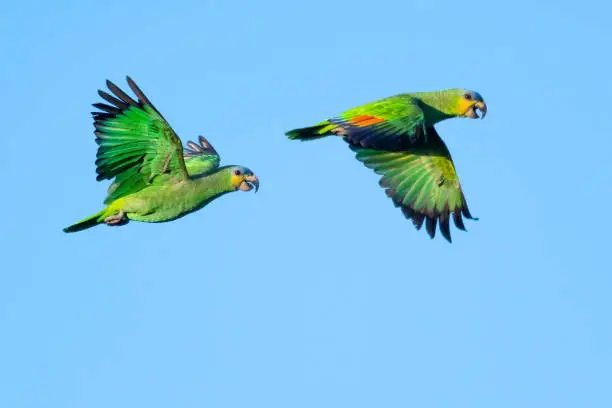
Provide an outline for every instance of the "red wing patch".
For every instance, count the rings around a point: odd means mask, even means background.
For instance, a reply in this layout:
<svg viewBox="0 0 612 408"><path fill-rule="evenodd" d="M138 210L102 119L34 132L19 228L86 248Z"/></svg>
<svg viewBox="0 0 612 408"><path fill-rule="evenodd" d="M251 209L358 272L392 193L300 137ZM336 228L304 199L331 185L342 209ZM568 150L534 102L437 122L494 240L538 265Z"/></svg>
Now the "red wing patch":
<svg viewBox="0 0 612 408"><path fill-rule="evenodd" d="M370 115L361 115L353 118L350 121L351 124L358 127L365 127L373 125L382 122L386 121L386 119L385 119Z"/></svg>

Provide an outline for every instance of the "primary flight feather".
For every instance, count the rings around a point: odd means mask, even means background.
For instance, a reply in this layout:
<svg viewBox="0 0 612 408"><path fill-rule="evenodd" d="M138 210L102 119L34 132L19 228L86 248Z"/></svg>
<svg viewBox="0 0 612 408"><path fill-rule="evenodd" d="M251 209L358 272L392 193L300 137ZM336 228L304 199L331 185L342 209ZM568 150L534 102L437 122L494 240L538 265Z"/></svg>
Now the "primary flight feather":
<svg viewBox="0 0 612 408"><path fill-rule="evenodd" d="M291 130L285 134L291 139L305 141L330 136L341 136L356 154L356 158L382 176L380 184L397 207L420 229L425 224L429 237L434 238L438 224L442 235L451 243L449 220L452 218L457 228L465 230L463 218L475 219L470 213L450 153L434 127L440 121L456 117L479 118L478 111L485 117L488 108L479 93L464 89L450 89L434 92L406 93L379 100L347 111L335 117L309 127Z"/></svg>
<svg viewBox="0 0 612 408"><path fill-rule="evenodd" d="M220 157L210 143L203 137L199 136L199 143L188 141L186 149L168 123L131 78L127 77L127 82L137 99L131 97L110 81L106 83L112 94L100 90L99 94L107 103L93 104L99 111L93 112L96 140L98 147L96 164L97 180L114 179L104 202L105 209L63 230L67 232L77 232L102 223L109 225L124 225L130 220L149 222L162 222L176 219L199 209L222 195L237 190L248 191L259 186L258 178L248 168L240 166L220 166Z"/></svg>

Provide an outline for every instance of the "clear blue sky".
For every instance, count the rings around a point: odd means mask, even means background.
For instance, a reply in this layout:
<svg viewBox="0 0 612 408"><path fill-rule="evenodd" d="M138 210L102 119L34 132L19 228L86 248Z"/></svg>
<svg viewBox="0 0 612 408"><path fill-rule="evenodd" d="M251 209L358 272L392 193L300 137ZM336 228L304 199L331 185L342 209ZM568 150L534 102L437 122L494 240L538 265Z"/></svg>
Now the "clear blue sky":
<svg viewBox="0 0 612 408"><path fill-rule="evenodd" d="M312 0L307 2L210 0L187 2L15 2L4 5L0 18L2 149L0 316L0 406L10 408L103 408L230 407L243 408L432 407L475 408L612 407L612 358L610 228L612 127L608 118L612 93L609 6L603 1L562 2L350 1ZM107 184L95 182L95 146L90 112L106 77L125 87L125 74L132 75L185 141L201 133L211 139L226 164L244 164L260 175L261 192L229 194L203 210L172 223L101 227L68 236L61 228L100 209ZM468 223L468 234L453 229L453 245L414 230L377 185L378 177L359 163L341 140L293 143L283 136L285 130L317 122L351 107L401 92L433 90L462 86L482 93L490 109L484 121L456 120L441 124L439 130L452 152L471 210L481 221Z"/></svg>

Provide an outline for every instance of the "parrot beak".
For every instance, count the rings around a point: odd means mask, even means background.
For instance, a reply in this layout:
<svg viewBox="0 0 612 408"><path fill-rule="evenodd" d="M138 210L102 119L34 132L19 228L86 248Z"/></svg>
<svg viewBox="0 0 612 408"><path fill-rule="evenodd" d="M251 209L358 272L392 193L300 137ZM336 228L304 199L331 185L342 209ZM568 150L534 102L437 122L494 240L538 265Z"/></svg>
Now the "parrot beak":
<svg viewBox="0 0 612 408"><path fill-rule="evenodd" d="M253 174L245 176L242 182L239 186L239 189L243 191L249 191L255 188L255 192L257 192L259 188L259 181L257 177Z"/></svg>
<svg viewBox="0 0 612 408"><path fill-rule="evenodd" d="M481 119L484 119L486 115L487 111L487 106L485 102L484 101L480 101L475 104L475 109L479 109L481 113Z"/></svg>
<svg viewBox="0 0 612 408"><path fill-rule="evenodd" d="M485 102L483 101L478 101L471 106L466 113L465 116L469 118L476 119L480 117L483 120L486 115L487 111L487 107ZM481 116L478 115L477 110L480 110L481 114Z"/></svg>

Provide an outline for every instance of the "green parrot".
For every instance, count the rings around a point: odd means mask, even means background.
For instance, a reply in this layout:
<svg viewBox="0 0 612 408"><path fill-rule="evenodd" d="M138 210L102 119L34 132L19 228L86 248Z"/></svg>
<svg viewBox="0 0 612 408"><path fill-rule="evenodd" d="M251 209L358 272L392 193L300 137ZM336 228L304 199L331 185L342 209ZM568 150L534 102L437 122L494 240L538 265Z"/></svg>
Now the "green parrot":
<svg viewBox="0 0 612 408"><path fill-rule="evenodd" d="M411 219L418 231L425 224L430 237L435 238L437 224L442 235L451 243L449 220L451 215L457 228L465 230L462 216L476 220L470 213L450 153L434 127L438 122L455 117L479 118L478 110L485 118L487 107L480 93L464 89L450 89L441 91L400 94L348 110L338 116L309 127L291 130L285 134L291 139L305 141L330 136L340 136L347 142L359 161L382 176L379 184L384 188L396 207L400 207L406 218Z"/></svg>
<svg viewBox="0 0 612 408"><path fill-rule="evenodd" d="M99 103L93 104L100 112L93 112L96 140L98 147L96 164L97 180L114 179L108 190L103 210L63 230L68 233L80 231L102 223L112 226L124 225L131 220L146 222L163 222L173 220L200 209L218 197L236 190L248 191L259 188L258 177L249 169L242 166L219 166L220 158L217 152L204 137L199 136L199 144L189 141L186 148L168 123L131 78L127 77L128 84L136 96L136 101L107 79L106 84L114 96L100 90L99 95L109 104Z"/></svg>

